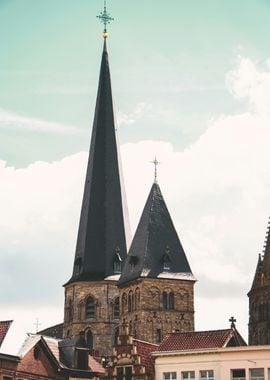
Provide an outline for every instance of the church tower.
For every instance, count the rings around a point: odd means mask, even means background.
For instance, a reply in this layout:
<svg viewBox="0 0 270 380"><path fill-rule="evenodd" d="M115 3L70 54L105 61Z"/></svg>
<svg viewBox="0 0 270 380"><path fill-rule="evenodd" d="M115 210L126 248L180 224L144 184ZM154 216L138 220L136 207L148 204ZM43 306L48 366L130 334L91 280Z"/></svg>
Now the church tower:
<svg viewBox="0 0 270 380"><path fill-rule="evenodd" d="M255 274L250 292L248 293L249 301L249 345L255 345L270 344L270 235L269 231L270 227L270 221L269 219L263 254L264 255L259 255Z"/></svg>
<svg viewBox="0 0 270 380"><path fill-rule="evenodd" d="M155 178L141 217L119 280L121 315L121 324L129 326L129 333L138 339L153 343L159 343L165 334L175 331L194 331L194 308L193 289L195 280L164 200L159 186Z"/></svg>
<svg viewBox="0 0 270 380"><path fill-rule="evenodd" d="M64 338L78 336L83 331L89 347L95 351L97 355L108 355L117 335L120 315L119 306L119 292L117 284L126 255L125 218L127 214L123 204L124 197L120 172L116 138L110 74L106 41L107 37L106 25L111 19L106 11L106 6L99 17L104 24L105 28L103 34L104 40L96 104L90 149L80 219L72 277L65 285Z"/></svg>

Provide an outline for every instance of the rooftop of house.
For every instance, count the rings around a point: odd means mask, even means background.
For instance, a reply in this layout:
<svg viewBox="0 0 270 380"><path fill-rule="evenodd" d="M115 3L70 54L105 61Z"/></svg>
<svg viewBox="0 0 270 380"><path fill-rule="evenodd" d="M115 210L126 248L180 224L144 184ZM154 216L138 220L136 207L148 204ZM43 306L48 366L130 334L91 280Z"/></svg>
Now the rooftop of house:
<svg viewBox="0 0 270 380"><path fill-rule="evenodd" d="M157 351L179 351L196 350L203 349L220 348L229 347L246 346L247 344L237 330L233 327L234 328L219 330L202 331L186 332L176 332L167 334L164 338L159 347Z"/></svg>
<svg viewBox="0 0 270 380"><path fill-rule="evenodd" d="M53 326L51 326L38 332L38 334L59 339L62 339L63 337L63 323L58 324Z"/></svg>
<svg viewBox="0 0 270 380"><path fill-rule="evenodd" d="M91 355L88 355L88 370L81 370L73 367L72 362L73 360L70 361L70 347L81 347L80 342L79 343L74 339L70 339L70 344L68 344L68 339L62 340L42 335L34 334L30 334L25 340L18 354L19 357L22 358L35 346L39 344L43 345L46 350L48 351L52 358L56 363L60 370L68 370L76 373L77 370L80 370L81 377L85 377L89 376L89 372L101 374L104 374L105 370Z"/></svg>

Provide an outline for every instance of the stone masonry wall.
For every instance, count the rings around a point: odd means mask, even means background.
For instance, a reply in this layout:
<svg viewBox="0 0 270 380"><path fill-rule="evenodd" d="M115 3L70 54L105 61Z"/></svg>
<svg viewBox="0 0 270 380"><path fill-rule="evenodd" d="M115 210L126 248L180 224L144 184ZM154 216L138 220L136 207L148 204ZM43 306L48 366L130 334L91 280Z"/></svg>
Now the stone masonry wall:
<svg viewBox="0 0 270 380"><path fill-rule="evenodd" d="M181 280L175 279L152 279L147 278L134 281L126 285L121 286L120 292L121 323L127 323L129 327L129 333L138 339L144 340L148 342L157 343L169 332L178 331L194 331L194 294L193 289L194 285L194 281ZM171 308L164 308L163 297L163 291L168 295L173 293L174 302Z"/></svg>
<svg viewBox="0 0 270 380"><path fill-rule="evenodd" d="M119 297L119 291L114 281L97 281L95 282L80 282L67 285L65 289L65 304L64 327L64 338L78 336L80 331L84 331L86 340L88 340L92 333L92 339L93 343L91 348L95 349L96 356L109 355L111 350L119 324L119 317L115 319L114 310L114 306L116 298ZM94 317L86 319L86 300L91 296L94 300Z"/></svg>

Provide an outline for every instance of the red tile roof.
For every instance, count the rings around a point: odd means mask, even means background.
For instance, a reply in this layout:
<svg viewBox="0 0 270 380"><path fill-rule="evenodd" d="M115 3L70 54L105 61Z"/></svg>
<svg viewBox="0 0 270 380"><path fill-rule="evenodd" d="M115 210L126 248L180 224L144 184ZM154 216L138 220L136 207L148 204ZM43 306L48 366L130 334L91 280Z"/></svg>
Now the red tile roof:
<svg viewBox="0 0 270 380"><path fill-rule="evenodd" d="M56 338L52 338L44 336L43 337L48 347L55 358L60 365L60 357L58 344L58 340L54 339Z"/></svg>
<svg viewBox="0 0 270 380"><path fill-rule="evenodd" d="M206 331L193 332L181 333L173 333L167 334L164 338L157 351L192 350L205 349L216 348L220 348L228 346L245 346L246 344L244 340L235 328L231 329L218 330Z"/></svg>
<svg viewBox="0 0 270 380"><path fill-rule="evenodd" d="M1 346L1 345L9 329L12 322L14 321L10 320L7 320L9 321L0 321L0 348Z"/></svg>
<svg viewBox="0 0 270 380"><path fill-rule="evenodd" d="M141 340L133 339L133 343L137 348L137 354L140 356L141 360L141 364L150 369L152 369L154 366L154 357L150 354L153 352L158 350L159 345L151 343L146 342Z"/></svg>
<svg viewBox="0 0 270 380"><path fill-rule="evenodd" d="M104 374L105 372L105 370L102 365L95 360L91 355L89 355L88 360L88 365L91 370L92 371L98 373Z"/></svg>

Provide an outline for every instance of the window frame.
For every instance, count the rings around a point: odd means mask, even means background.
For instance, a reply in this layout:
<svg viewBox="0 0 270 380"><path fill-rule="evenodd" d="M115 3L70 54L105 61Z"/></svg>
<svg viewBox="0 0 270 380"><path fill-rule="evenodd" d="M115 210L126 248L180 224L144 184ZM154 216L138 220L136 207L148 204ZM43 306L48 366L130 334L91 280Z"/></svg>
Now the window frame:
<svg viewBox="0 0 270 380"><path fill-rule="evenodd" d="M189 371L181 371L181 380L194 380L195 378L195 371L193 370ZM188 376L189 377L184 377L184 374L187 374Z"/></svg>
<svg viewBox="0 0 270 380"><path fill-rule="evenodd" d="M250 380L265 380L265 372L264 368L250 368L249 371ZM254 370L259 371L257 370L261 370L263 373L263 375L252 375L252 373Z"/></svg>
<svg viewBox="0 0 270 380"><path fill-rule="evenodd" d="M163 380L176 380L177 378L177 372L175 371L171 371L173 372L163 372Z"/></svg>
<svg viewBox="0 0 270 380"><path fill-rule="evenodd" d="M214 370L210 369L212 370L206 369L208 370L201 370L199 371L200 379L201 380L214 380ZM203 376L203 373L205 373L205 376Z"/></svg>
<svg viewBox="0 0 270 380"><path fill-rule="evenodd" d="M247 379L246 374L246 369L244 368L233 368L235 369L231 369L231 380L245 380ZM241 376L235 376L235 378L233 372L235 371L244 371L245 374L244 377L240 375Z"/></svg>

